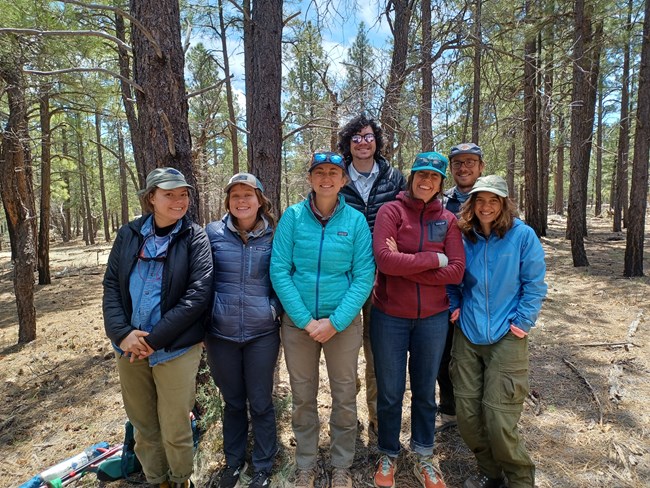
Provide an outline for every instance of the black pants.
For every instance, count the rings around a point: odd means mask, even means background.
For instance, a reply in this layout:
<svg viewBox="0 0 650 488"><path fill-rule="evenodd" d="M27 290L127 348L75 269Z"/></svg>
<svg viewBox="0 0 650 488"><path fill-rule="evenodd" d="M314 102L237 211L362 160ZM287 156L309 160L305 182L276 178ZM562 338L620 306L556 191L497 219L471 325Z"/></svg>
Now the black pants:
<svg viewBox="0 0 650 488"><path fill-rule="evenodd" d="M438 410L441 414L456 415L456 411L453 385L450 377L449 368L451 357L451 351L453 340L454 329L456 328L454 324L450 322L444 350L441 362L439 367L437 379L440 396L439 394Z"/></svg>

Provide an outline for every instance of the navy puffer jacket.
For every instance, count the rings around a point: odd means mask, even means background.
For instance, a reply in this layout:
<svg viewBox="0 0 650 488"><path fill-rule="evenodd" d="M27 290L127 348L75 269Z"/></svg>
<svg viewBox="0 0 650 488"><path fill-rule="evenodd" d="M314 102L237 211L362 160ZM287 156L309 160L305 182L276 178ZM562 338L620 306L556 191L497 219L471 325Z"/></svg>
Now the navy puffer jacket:
<svg viewBox="0 0 650 488"><path fill-rule="evenodd" d="M245 342L255 338L278 331L281 306L272 288L269 273L273 232L271 227L267 226L259 236L249 238L246 245L239 236L228 227L229 213L222 220L210 223L206 228L212 251L212 256L214 267L213 296L211 320L206 333L220 338L237 342Z"/></svg>
<svg viewBox="0 0 650 488"><path fill-rule="evenodd" d="M373 232L377 213L379 209L383 204L394 200L399 192L406 189L406 181L402 173L395 168L391 167L385 159L381 158L374 159L379 167L379 173L372 187L366 204L351 180L341 189L340 194L343 195L347 204L364 214L371 231Z"/></svg>

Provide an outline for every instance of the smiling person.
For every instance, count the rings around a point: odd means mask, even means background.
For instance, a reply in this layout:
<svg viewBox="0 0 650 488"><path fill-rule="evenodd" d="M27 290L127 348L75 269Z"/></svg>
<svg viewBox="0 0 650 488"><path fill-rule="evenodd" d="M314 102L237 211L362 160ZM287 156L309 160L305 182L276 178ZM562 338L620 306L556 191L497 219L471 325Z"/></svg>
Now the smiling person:
<svg viewBox="0 0 650 488"><path fill-rule="evenodd" d="M195 403L196 377L202 350L204 314L210 302L213 269L209 243L206 232L187 218L190 186L181 172L173 168L156 168L146 177L146 188L140 192L146 214L121 227L110 254L104 279L103 313L106 333L115 350L124 406L128 417L135 428L135 452L142 465L148 483L165 488L189 487L193 466L193 437L189 414Z"/></svg>
<svg viewBox="0 0 650 488"><path fill-rule="evenodd" d="M338 134L338 147L346 163L349 180L340 191L348 204L364 214L372 234L378 210L385 203L394 200L399 192L405 189L406 181L401 172L391 166L382 155L383 143L383 131L376 121L362 114L349 121ZM371 300L369 298L362 308L363 338L363 346L365 361L365 375L366 397L368 412L368 430L377 435L377 390L370 337ZM356 387L359 391L361 385L359 380Z"/></svg>
<svg viewBox="0 0 650 488"><path fill-rule="evenodd" d="M483 153L480 147L473 143L461 143L452 147L449 154L450 168L455 185L444 193L443 206L458 218L461 210L461 206L469 197L469 193L484 169ZM453 338L454 326L450 323L442 359L439 367L437 380L439 388L438 416L436 420L436 431L440 432L456 425L456 414L453 384L450 377L449 368Z"/></svg>
<svg viewBox="0 0 650 488"><path fill-rule="evenodd" d="M516 217L516 207L508 197L508 186L500 176L490 175L478 178L461 212L460 225L468 264L461 286L449 286L451 320L458 324L453 341L450 371L455 391L458 427L462 438L475 455L480 473L465 481L463 488L533 488L535 467L519 434L517 426L529 388L528 377L528 334L539 314L546 293L544 252L535 232ZM509 482L506 486L504 472Z"/></svg>
<svg viewBox="0 0 650 488"><path fill-rule="evenodd" d="M377 379L378 447L380 454L373 481L377 488L395 487L396 460L401 450L400 437L403 401L408 367L411 392L411 449L416 455L415 474L424 488L444 488L445 484L433 458L436 409L435 383L448 329L448 299L444 285L460 283L465 267L464 254L456 217L443 208L441 199L447 163L447 159L436 151L418 154L413 164L405 192L399 194L396 201L383 204L378 213L373 236L373 248L378 270L372 298L371 337Z"/></svg>
<svg viewBox="0 0 650 488"><path fill-rule="evenodd" d="M269 270L275 220L271 212L271 202L264 196L262 183L253 175L246 172L233 175L224 190L226 214L221 221L210 223L206 228L212 250L214 270L212 314L205 341L211 374L224 399L223 438L226 465L217 484L218 488L238 488L240 475L246 468L246 452L250 412L254 443L252 452L253 476L248 488L261 488L269 486L271 470L278 447L277 442L275 412L272 399L274 368L277 360L280 342L279 329L280 304L271 286Z"/></svg>
<svg viewBox="0 0 650 488"><path fill-rule="evenodd" d="M348 180L342 156L332 152L316 152L311 159L308 178L311 191L307 199L288 208L280 219L274 240L270 270L272 283L286 313L282 321L281 334L285 358L292 391L292 425L296 443L296 478L294 486L298 488L310 488L314 486L320 427L317 398L319 390L319 363L322 352L325 357L332 400L329 427L333 488L352 488L351 468L354 456L357 430L356 385L357 360L362 341L362 330L359 313L372 288L375 270L372 253L370 231L363 215L348 205L338 193Z"/></svg>

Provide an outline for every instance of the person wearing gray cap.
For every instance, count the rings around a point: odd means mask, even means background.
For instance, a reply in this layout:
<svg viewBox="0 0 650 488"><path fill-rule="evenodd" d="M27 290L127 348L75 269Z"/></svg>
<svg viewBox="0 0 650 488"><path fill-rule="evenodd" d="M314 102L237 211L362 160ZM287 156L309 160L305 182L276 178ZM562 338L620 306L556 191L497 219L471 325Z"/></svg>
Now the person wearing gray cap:
<svg viewBox="0 0 650 488"><path fill-rule="evenodd" d="M462 438L475 455L480 473L465 480L463 488L530 488L534 486L535 467L519 434L517 426L529 388L528 377L528 334L539 314L546 293L544 251L534 231L516 216L516 207L508 197L507 183L498 175L479 177L461 211L459 224L463 237L467 265L462 284L448 287L451 319L456 325L453 342L450 370L455 392L458 428Z"/></svg>
<svg viewBox="0 0 650 488"><path fill-rule="evenodd" d="M196 379L201 356L204 333L204 314L210 302L213 270L209 241L204 230L187 217L190 186L181 172L173 168L156 168L146 177L146 187L139 193L142 198L145 215L121 227L110 253L104 278L103 310L105 330L115 351L124 405L128 417L135 428L135 452L142 466L147 482L165 488L188 488L192 486L190 479L193 469L193 434L190 421L190 412L195 405Z"/></svg>
<svg viewBox="0 0 650 488"><path fill-rule="evenodd" d="M227 213L221 220L208 224L206 229L211 245L214 270L212 310L205 341L209 366L213 378L223 397L225 404L223 422L223 443L226 463L216 488L234 488L240 485L240 474L246 470L246 455L249 425L249 411L253 437L252 461L253 475L248 488L269 487L271 471L277 450L276 421L272 395L274 370L280 346L279 324L281 305L271 286L269 270L275 219L271 212L271 204L264 194L263 184L251 173L238 173L231 177L225 188L225 206Z"/></svg>

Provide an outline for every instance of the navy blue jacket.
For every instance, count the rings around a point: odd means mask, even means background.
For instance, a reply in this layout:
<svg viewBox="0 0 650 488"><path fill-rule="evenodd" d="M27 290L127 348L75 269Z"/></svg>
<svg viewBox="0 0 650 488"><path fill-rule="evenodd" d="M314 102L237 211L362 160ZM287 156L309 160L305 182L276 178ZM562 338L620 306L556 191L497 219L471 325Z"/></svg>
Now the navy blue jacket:
<svg viewBox="0 0 650 488"><path fill-rule="evenodd" d="M161 293L161 308L162 318L145 340L155 350L162 349L171 350L181 349L201 342L205 336L204 321L204 313L209 304L211 295L212 269L209 244L205 233L201 227L190 221L188 217L183 217L181 227L175 239L170 242L163 269ZM137 261L137 255L144 239L140 230L148 214L121 227L110 253L104 278L103 313L106 334L113 343L117 345L134 329L131 324L133 309L129 288L130 274Z"/></svg>
<svg viewBox="0 0 650 488"><path fill-rule="evenodd" d="M374 229L374 225L378 211L382 204L394 200L399 192L406 189L406 181L402 173L395 168L391 167L387 161L382 158L374 159L379 167L379 172L368 197L367 205L351 180L341 189L340 194L344 197L347 204L364 214L369 227L372 233ZM353 163L349 162L348 166Z"/></svg>
<svg viewBox="0 0 650 488"><path fill-rule="evenodd" d="M206 228L211 247L214 267L212 311L207 333L220 338L237 342L243 342L278 331L281 306L272 288L269 273L273 232L271 227L267 227L259 237L251 237L245 245L241 238L228 227L229 213L222 220L210 223Z"/></svg>

